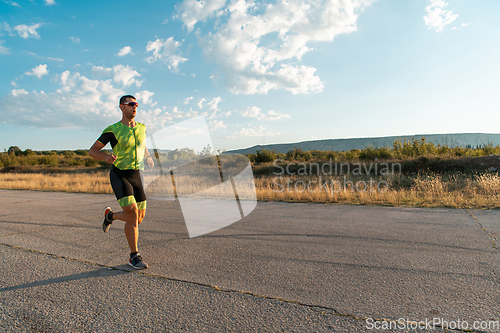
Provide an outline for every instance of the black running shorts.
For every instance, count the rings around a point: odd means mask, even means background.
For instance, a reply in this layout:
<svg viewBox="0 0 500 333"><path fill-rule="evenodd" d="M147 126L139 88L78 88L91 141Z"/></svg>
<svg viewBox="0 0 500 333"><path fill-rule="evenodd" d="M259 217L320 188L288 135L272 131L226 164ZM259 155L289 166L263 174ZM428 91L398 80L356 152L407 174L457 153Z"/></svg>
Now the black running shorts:
<svg viewBox="0 0 500 333"><path fill-rule="evenodd" d="M113 165L110 172L110 182L117 199L121 207L127 206L136 202L139 210L146 208L146 197L142 181L140 170L131 169L129 170L121 170Z"/></svg>

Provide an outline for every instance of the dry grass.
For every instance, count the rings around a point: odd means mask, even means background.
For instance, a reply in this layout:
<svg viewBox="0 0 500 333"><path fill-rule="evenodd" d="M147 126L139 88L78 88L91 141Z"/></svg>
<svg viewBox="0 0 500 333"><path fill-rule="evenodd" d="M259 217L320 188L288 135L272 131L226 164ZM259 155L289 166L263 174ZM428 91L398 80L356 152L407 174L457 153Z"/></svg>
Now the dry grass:
<svg viewBox="0 0 500 333"><path fill-rule="evenodd" d="M399 176L377 177L360 176L347 178L333 177L326 179L321 179L323 186L317 186L320 181L319 177L303 176L294 176L279 179L273 176L259 177L255 179L255 183L258 200L265 201L337 203L369 205L384 205L410 207L488 208L495 208L500 207L500 177L496 174L480 174L469 176L460 175L452 176L431 174L412 177ZM0 174L0 189L14 189L87 193L112 193L107 171L89 174L43 174L21 173L6 173ZM382 186L376 189L380 181ZM370 190L370 179L372 186Z"/></svg>
<svg viewBox="0 0 500 333"><path fill-rule="evenodd" d="M414 177L396 176L384 177L352 177L345 179L339 177L326 179L321 179L323 186L318 186L320 179L316 177L303 177L295 176L279 179L271 177L262 177L256 179L257 196L259 200L272 201L338 203L369 205L384 205L410 207L439 207L462 208L495 208L500 207L500 177L496 174L482 174L468 177L464 176L421 175ZM377 187L378 182L382 182L380 188ZM373 183L370 189L370 179ZM332 188L332 180L335 182Z"/></svg>
<svg viewBox="0 0 500 333"><path fill-rule="evenodd" d="M55 174L31 173L0 173L0 189L16 189L29 190L52 191L70 192L79 193L99 193L106 194L113 193L109 181L109 172L100 172L98 173L89 174L83 173L77 174L59 173Z"/></svg>

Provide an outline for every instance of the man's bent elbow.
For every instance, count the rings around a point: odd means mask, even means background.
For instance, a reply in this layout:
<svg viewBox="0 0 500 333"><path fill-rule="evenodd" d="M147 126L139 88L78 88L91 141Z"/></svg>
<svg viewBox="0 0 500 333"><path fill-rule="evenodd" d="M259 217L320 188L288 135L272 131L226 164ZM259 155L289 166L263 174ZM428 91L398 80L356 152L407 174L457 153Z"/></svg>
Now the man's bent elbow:
<svg viewBox="0 0 500 333"><path fill-rule="evenodd" d="M102 159L101 154L101 149L104 147L97 147L98 143L96 142L89 150L88 155L89 153L89 156L95 159Z"/></svg>
<svg viewBox="0 0 500 333"><path fill-rule="evenodd" d="M92 148L91 147L88 153L89 156L95 159L96 159L96 153L94 149Z"/></svg>

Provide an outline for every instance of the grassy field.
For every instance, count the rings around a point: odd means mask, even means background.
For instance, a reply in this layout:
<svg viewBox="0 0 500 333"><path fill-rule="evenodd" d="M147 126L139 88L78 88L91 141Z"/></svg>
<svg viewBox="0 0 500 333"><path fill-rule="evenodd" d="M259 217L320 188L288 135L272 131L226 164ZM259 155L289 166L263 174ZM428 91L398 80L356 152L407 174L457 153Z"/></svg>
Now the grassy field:
<svg viewBox="0 0 500 333"><path fill-rule="evenodd" d="M342 178L321 179L322 186L318 185L321 180L316 177L306 177L292 176L285 181L261 177L256 179L257 196L259 200L274 201L299 202L336 203L371 205L383 205L409 207L439 207L462 208L495 208L500 207L500 177L496 174L478 174L474 176L420 175L413 177L409 176L377 178L358 177ZM383 182L380 188L376 185L381 181ZM402 187L401 183L409 183ZM369 187L372 180L373 187Z"/></svg>
<svg viewBox="0 0 500 333"><path fill-rule="evenodd" d="M498 172L500 168L500 147L454 148L435 146L421 139L413 142L396 142L392 148L368 148L349 152L291 151L284 155L263 150L248 156L252 164L258 201L268 201L332 203L418 207L483 208L500 208L500 178ZM0 153L0 188L48 191L59 191L83 193L112 193L109 181L109 165L96 162L86 155L86 151L70 152L11 152ZM185 163L193 152L181 151L162 158L170 158L178 165Z"/></svg>
<svg viewBox="0 0 500 333"><path fill-rule="evenodd" d="M294 176L278 179L271 177L256 177L255 182L258 200L265 201L305 202L400 206L409 207L439 207L462 208L495 208L500 207L500 177L496 174L478 174L473 176L421 175L414 177L403 176L391 177L370 177L362 176L345 178L341 177L324 179L313 176ZM112 194L108 171L90 173L0 173L0 189L14 189L84 193L99 193ZM384 183L378 189L377 186L381 179ZM400 183L409 183L405 187ZM373 183L370 189L370 179Z"/></svg>
<svg viewBox="0 0 500 333"><path fill-rule="evenodd" d="M51 191L56 191L80 193L113 193L109 181L109 172L98 172L89 174L85 173L78 173L74 174L68 173L20 173L13 172L9 173L0 173L0 188L5 189L19 189L28 190Z"/></svg>

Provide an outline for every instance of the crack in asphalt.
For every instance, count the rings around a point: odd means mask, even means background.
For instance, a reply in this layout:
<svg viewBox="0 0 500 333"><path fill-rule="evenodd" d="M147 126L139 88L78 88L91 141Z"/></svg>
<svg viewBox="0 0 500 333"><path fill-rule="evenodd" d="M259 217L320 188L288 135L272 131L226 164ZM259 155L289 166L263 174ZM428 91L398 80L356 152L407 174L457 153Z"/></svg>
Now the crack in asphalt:
<svg viewBox="0 0 500 333"><path fill-rule="evenodd" d="M474 220L484 232L491 238L490 241L492 242L492 246L494 249L498 249L496 242L497 242L497 237L494 236L490 231L486 230L478 219L471 213L469 209L466 209L466 211Z"/></svg>

